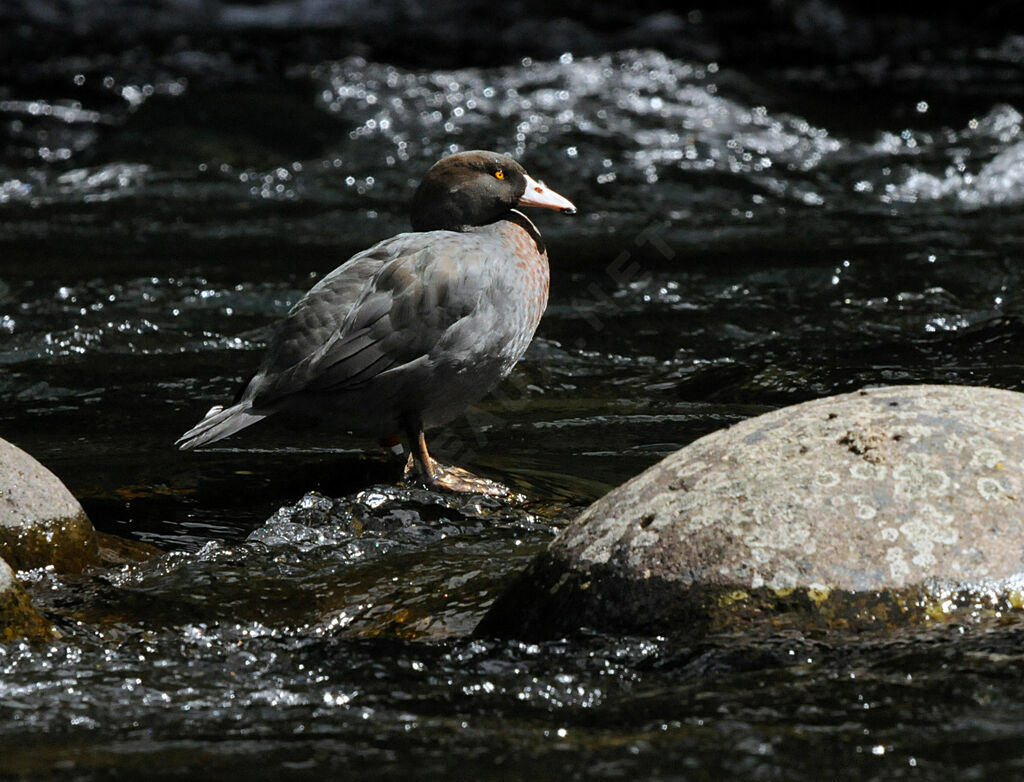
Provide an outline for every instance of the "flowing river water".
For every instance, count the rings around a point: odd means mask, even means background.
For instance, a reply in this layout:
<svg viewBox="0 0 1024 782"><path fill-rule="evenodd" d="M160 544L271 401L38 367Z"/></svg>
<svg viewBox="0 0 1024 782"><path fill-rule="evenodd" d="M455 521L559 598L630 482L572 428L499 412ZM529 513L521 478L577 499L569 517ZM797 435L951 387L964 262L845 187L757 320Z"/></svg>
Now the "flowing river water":
<svg viewBox="0 0 1024 782"><path fill-rule="evenodd" d="M1019 36L981 58L1010 73L1003 86L953 53L930 72L957 82L941 103L896 92L882 111L823 105L807 98L805 67L777 79L647 47L523 59L513 64L430 70L371 57L309 59L269 79L225 53L180 48L156 61L80 56L0 88L0 431L61 476L101 530L155 544L168 553L150 562L73 578L42 570L20 575L63 636L52 644L0 643L0 779L312 778L345 773L364 779L893 779L1010 778L1021 773L1024 714L1020 619L844 639L784 633L765 638L715 637L698 642L596 635L537 644L474 637L471 630L503 586L584 505L696 437L771 408L874 384L932 382L1021 387L1024 144ZM531 349L507 384L433 440L437 455L509 484L528 498L519 504L397 488L393 466L368 443L337 432L252 431L202 452L179 453L171 443L212 404L225 401L259 360L270 326L313 282L357 250L406 228L405 203L426 166L451 150L506 150L579 207L578 216L537 215L552 258L552 300ZM888 74L928 82L908 66Z"/></svg>

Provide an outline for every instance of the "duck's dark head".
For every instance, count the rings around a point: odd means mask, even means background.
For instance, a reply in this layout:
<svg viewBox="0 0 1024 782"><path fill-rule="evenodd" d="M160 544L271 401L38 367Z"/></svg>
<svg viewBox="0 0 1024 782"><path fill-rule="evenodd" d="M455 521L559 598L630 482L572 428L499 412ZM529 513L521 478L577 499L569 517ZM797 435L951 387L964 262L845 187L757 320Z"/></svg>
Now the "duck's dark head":
<svg viewBox="0 0 1024 782"><path fill-rule="evenodd" d="M432 166L417 189L412 201L411 212L412 228L417 231L442 230L461 230L494 222L517 206L534 206L559 210L568 214L576 213L575 207L569 200L547 188L529 176L520 164L509 156L487 151L476 150L451 155Z"/></svg>

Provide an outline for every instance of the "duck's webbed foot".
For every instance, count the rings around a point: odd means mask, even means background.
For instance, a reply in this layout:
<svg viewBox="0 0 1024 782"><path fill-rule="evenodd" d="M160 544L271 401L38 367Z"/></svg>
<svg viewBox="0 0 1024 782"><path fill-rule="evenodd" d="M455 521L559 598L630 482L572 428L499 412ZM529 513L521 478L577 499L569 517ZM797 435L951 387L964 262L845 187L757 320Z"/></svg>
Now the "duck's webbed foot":
<svg viewBox="0 0 1024 782"><path fill-rule="evenodd" d="M503 484L476 475L460 467L442 465L432 458L429 458L428 466L425 470L414 455L410 455L404 471L404 481L421 483L431 489L444 489L456 492L485 494L490 496L507 497L513 493Z"/></svg>
<svg viewBox="0 0 1024 782"><path fill-rule="evenodd" d="M442 465L429 455L423 434L420 430L412 440L412 451L404 469L403 480L410 482L417 482L434 489L444 489L455 492L476 493L500 497L508 497L513 494L509 488L498 482L477 476L459 467Z"/></svg>

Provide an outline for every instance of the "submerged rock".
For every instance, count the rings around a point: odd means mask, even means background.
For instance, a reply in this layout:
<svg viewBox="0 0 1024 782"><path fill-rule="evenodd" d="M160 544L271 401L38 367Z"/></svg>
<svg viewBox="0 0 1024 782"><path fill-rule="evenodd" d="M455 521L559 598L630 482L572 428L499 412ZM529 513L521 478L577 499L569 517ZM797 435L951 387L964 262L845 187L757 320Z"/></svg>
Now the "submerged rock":
<svg viewBox="0 0 1024 782"><path fill-rule="evenodd" d="M924 619L997 612L1020 606L1024 585L1024 394L982 387L908 386L874 389L811 401L758 416L695 441L616 489L583 511L497 600L478 628L480 633L532 637L559 635L586 627L612 631L699 634L740 629L761 621L773 626L844 628L886 627Z"/></svg>
<svg viewBox="0 0 1024 782"><path fill-rule="evenodd" d="M162 549L149 543L129 539L96 530L95 534L98 546L99 564L104 567L114 567L131 563L145 562L164 553Z"/></svg>
<svg viewBox="0 0 1024 782"><path fill-rule="evenodd" d="M95 531L80 504L57 477L32 457L7 441L0 439L0 555L16 570L52 565L59 572L79 572L88 566L99 562L99 553Z"/></svg>
<svg viewBox="0 0 1024 782"><path fill-rule="evenodd" d="M44 639L52 637L51 628L33 606L25 590L15 577L9 565L0 557L0 642L5 642L20 638L40 638Z"/></svg>

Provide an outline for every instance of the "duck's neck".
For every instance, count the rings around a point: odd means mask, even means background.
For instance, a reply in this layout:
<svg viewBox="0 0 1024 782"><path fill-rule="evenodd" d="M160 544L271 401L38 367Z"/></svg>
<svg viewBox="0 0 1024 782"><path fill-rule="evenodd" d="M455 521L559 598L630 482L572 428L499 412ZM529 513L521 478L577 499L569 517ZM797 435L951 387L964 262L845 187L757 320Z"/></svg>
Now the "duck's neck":
<svg viewBox="0 0 1024 782"><path fill-rule="evenodd" d="M516 209L511 209L493 222L479 227L484 228L498 225L503 222L509 222L518 226L527 232L534 241L538 252L543 255L546 251L546 247L540 232L530 219L524 214Z"/></svg>

